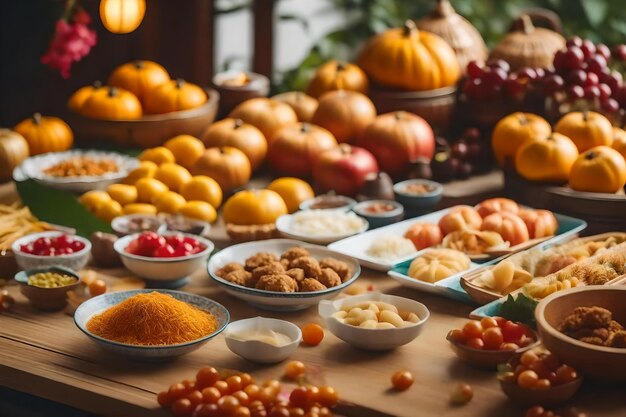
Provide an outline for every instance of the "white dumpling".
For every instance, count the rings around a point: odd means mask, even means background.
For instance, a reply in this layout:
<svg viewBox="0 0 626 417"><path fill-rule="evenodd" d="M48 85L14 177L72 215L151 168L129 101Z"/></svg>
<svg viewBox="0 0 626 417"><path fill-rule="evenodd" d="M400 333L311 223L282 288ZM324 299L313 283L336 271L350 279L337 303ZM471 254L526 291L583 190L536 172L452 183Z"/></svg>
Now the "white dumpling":
<svg viewBox="0 0 626 417"><path fill-rule="evenodd" d="M452 249L431 249L416 258L411 262L408 273L413 278L432 283L466 270L470 267L471 261L469 257L462 252Z"/></svg>

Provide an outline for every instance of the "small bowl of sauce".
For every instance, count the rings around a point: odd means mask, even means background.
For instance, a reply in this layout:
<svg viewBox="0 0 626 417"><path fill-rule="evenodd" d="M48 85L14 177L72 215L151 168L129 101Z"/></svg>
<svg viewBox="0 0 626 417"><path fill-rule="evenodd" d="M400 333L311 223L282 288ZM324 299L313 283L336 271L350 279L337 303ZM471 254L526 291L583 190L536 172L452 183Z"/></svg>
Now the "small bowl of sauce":
<svg viewBox="0 0 626 417"><path fill-rule="evenodd" d="M339 210L347 212L355 206L357 202L351 198L346 196L331 194L324 194L311 199L307 200L300 204L300 210Z"/></svg>
<svg viewBox="0 0 626 417"><path fill-rule="evenodd" d="M201 236L207 233L210 229L210 224L204 221L193 219L188 218L183 216L171 215L167 215L162 217L164 219L167 229L171 231L178 231L184 233L192 234L196 235Z"/></svg>
<svg viewBox="0 0 626 417"><path fill-rule="evenodd" d="M290 357L297 349L302 338L302 333L298 326L284 320L261 317L256 317L232 322L228 325L224 333L227 346L234 353L252 362L259 363L275 363L283 361Z"/></svg>
<svg viewBox="0 0 626 417"><path fill-rule="evenodd" d="M375 228L388 225L394 223L403 219L404 215L404 207L398 202L391 200L370 200L358 203L353 207L353 211L358 215L365 218L369 223L371 228Z"/></svg>
<svg viewBox="0 0 626 417"><path fill-rule="evenodd" d="M157 217L158 216L143 214L131 214L129 215L119 216L113 219L111 223L112 228L119 237L130 234L139 233L145 231L153 231L159 233L165 231L165 222Z"/></svg>

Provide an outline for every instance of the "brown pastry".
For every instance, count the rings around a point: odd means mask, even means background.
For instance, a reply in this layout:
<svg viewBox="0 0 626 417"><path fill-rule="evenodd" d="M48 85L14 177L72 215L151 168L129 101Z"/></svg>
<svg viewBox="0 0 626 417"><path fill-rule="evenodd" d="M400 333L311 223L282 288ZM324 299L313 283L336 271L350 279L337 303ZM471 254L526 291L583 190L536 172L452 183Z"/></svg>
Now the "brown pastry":
<svg viewBox="0 0 626 417"><path fill-rule="evenodd" d="M228 281L234 284L242 286L246 286L251 278L251 273L243 269L237 269L225 275L223 278Z"/></svg>
<svg viewBox="0 0 626 417"><path fill-rule="evenodd" d="M321 274L321 268L319 262L315 259L309 256L304 256L295 259L290 262L290 268L299 268L303 270L306 277L311 278L318 278Z"/></svg>
<svg viewBox="0 0 626 417"><path fill-rule="evenodd" d="M317 280L312 278L306 278L300 283L299 287L299 291L302 292L310 292L323 290L327 288L326 286Z"/></svg>
<svg viewBox="0 0 626 417"><path fill-rule="evenodd" d="M299 283L305 279L305 277L304 270L300 268L294 268L287 270L285 273L293 278L298 283Z"/></svg>
<svg viewBox="0 0 626 417"><path fill-rule="evenodd" d="M352 276L352 272L349 267L347 263L338 260L333 258L325 258L319 261L321 268L329 268L336 272L340 278L342 282L346 281Z"/></svg>
<svg viewBox="0 0 626 417"><path fill-rule="evenodd" d="M286 260L290 262L300 257L309 256L311 256L310 255L309 251L304 248L300 247L293 247L285 251L281 256L281 260Z"/></svg>
<svg viewBox="0 0 626 417"><path fill-rule="evenodd" d="M291 277L283 273L284 274L263 275L256 284L256 288L262 290L280 292L296 292L298 288L296 281Z"/></svg>
<svg viewBox="0 0 626 417"><path fill-rule="evenodd" d="M218 277L222 278L226 278L224 277L231 272L238 270L243 270L244 268L241 264L234 262L232 262L225 265L221 268L216 271L215 273Z"/></svg>
<svg viewBox="0 0 626 417"><path fill-rule="evenodd" d="M340 285L342 281L338 274L333 270L329 268L322 268L320 276L318 277L318 281L326 287L328 288Z"/></svg>
<svg viewBox="0 0 626 417"><path fill-rule="evenodd" d="M245 269L251 272L255 269L266 265L272 262L278 261L278 258L274 255L270 253L260 252L246 259L245 264Z"/></svg>

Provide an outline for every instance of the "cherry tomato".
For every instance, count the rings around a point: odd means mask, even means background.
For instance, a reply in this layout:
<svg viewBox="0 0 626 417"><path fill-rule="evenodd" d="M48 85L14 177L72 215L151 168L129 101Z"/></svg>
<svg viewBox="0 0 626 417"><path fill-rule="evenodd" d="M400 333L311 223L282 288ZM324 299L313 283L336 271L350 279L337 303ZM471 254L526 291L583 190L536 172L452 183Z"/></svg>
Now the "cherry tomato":
<svg viewBox="0 0 626 417"><path fill-rule="evenodd" d="M268 380L263 383L263 387L268 388L275 390L276 393L279 393L281 388L281 384L280 381L273 379L269 379L271 380Z"/></svg>
<svg viewBox="0 0 626 417"><path fill-rule="evenodd" d="M450 339L458 343L465 343L467 339L465 333L460 329L454 329L450 331L449 335Z"/></svg>
<svg viewBox="0 0 626 417"><path fill-rule="evenodd" d="M217 405L220 411L228 415L237 409L240 405L238 399L233 396L229 395L225 395L218 400Z"/></svg>
<svg viewBox="0 0 626 417"><path fill-rule="evenodd" d="M240 406L232 413L230 417L251 417L251 413L249 409L247 407L241 406Z"/></svg>
<svg viewBox="0 0 626 417"><path fill-rule="evenodd" d="M193 412L193 408L192 404L190 400L186 398L182 398L175 401L172 405L172 411L175 417L186 417L191 416L192 412Z"/></svg>
<svg viewBox="0 0 626 417"><path fill-rule="evenodd" d="M303 343L308 345L313 346L319 345L324 337L324 331L322 327L318 324L313 323L309 323L302 327L302 337Z"/></svg>
<svg viewBox="0 0 626 417"><path fill-rule="evenodd" d="M537 373L531 370L526 370L519 374L517 381L519 386L525 389L531 389L536 384L539 379Z"/></svg>
<svg viewBox="0 0 626 417"><path fill-rule="evenodd" d="M540 406L535 406L528 409L525 415L525 417L543 417L544 413L544 408Z"/></svg>
<svg viewBox="0 0 626 417"><path fill-rule="evenodd" d="M304 417L306 413L304 409L299 407L290 407L289 410L289 417Z"/></svg>
<svg viewBox="0 0 626 417"><path fill-rule="evenodd" d="M480 320L480 323L483 329L486 329L494 327L499 327L497 321L492 317L485 317Z"/></svg>
<svg viewBox="0 0 626 417"><path fill-rule="evenodd" d="M196 377L196 386L200 389L211 386L220 379L219 373L216 368L210 367L203 367L197 372Z"/></svg>
<svg viewBox="0 0 626 417"><path fill-rule="evenodd" d="M164 392L159 392L157 396L157 401L161 407L165 408L169 408L172 405L173 401L171 397L170 396L168 391L162 391Z"/></svg>
<svg viewBox="0 0 626 417"><path fill-rule="evenodd" d="M271 388L265 387L266 388L262 388L257 397L257 399L263 403L264 405L269 407L275 400L278 394L278 392Z"/></svg>
<svg viewBox="0 0 626 417"><path fill-rule="evenodd" d="M308 392L306 387L295 387L291 392L289 397L289 401L292 406L299 407L305 407L307 402Z"/></svg>
<svg viewBox="0 0 626 417"><path fill-rule="evenodd" d="M544 378L540 379L534 384L532 388L535 389L547 389L551 387L551 384L549 380Z"/></svg>
<svg viewBox="0 0 626 417"><path fill-rule="evenodd" d="M220 413L219 409L216 404L202 404L197 407L193 413L193 417L219 417Z"/></svg>
<svg viewBox="0 0 626 417"><path fill-rule="evenodd" d="M186 387L181 383L177 383L172 385L171 385L168 390L168 394L172 400L173 401L177 400L184 397L187 393Z"/></svg>
<svg viewBox="0 0 626 417"><path fill-rule="evenodd" d="M532 363L539 359L538 358L537 354L532 350L528 350L523 353L520 358L520 364L528 366Z"/></svg>
<svg viewBox="0 0 626 417"><path fill-rule="evenodd" d="M221 399L222 394L216 387L207 387L202 390L203 400L203 402L207 403L216 404L220 397Z"/></svg>
<svg viewBox="0 0 626 417"><path fill-rule="evenodd" d="M304 363L297 361L291 361L286 364L285 369L285 376L290 379L294 380L304 374L306 370Z"/></svg>
<svg viewBox="0 0 626 417"><path fill-rule="evenodd" d="M240 390L235 392L231 395L233 396L239 400L239 402L242 406L246 406L250 403L250 399L247 393L242 390Z"/></svg>
<svg viewBox="0 0 626 417"><path fill-rule="evenodd" d="M97 279L93 281L88 285L88 290L91 296L94 297L105 293L107 289L107 285L106 284L103 280Z"/></svg>
<svg viewBox="0 0 626 417"><path fill-rule="evenodd" d="M497 322L498 326L499 327L503 327L504 323L506 323L507 319L504 318L499 316L493 316L495 317L491 317Z"/></svg>
<svg viewBox="0 0 626 417"><path fill-rule="evenodd" d="M307 389L307 398L306 407L304 408L309 408L315 406L317 406L319 402L319 388L315 386L308 386Z"/></svg>
<svg viewBox="0 0 626 417"><path fill-rule="evenodd" d="M166 244L164 245L159 247L153 252L152 256L158 258L164 258L175 257L176 255L174 248L173 249L171 245L167 244Z"/></svg>
<svg viewBox="0 0 626 417"><path fill-rule="evenodd" d="M483 340L479 337L474 337L467 340L466 345L467 346L471 348L476 349L482 350L483 349L485 345Z"/></svg>
<svg viewBox="0 0 626 417"><path fill-rule="evenodd" d="M537 376L538 374L540 378L545 378L551 371L550 369L542 359L538 359L530 364L528 367L531 370L537 373Z"/></svg>
<svg viewBox="0 0 626 417"><path fill-rule="evenodd" d="M482 335L483 330L482 326L480 322L475 320L470 320L464 325L463 330L463 331L465 335L468 339L475 338L480 338Z"/></svg>
<svg viewBox="0 0 626 417"><path fill-rule="evenodd" d="M399 391L403 391L408 389L414 382L414 377L410 372L406 371L397 371L391 376L391 381L393 388Z"/></svg>
<svg viewBox="0 0 626 417"><path fill-rule="evenodd" d="M227 395L230 393L230 389L227 382L222 380L215 382L213 386L219 390L222 395Z"/></svg>
<svg viewBox="0 0 626 417"><path fill-rule="evenodd" d="M268 415L268 417L289 417L290 414L288 408L284 407L274 406Z"/></svg>
<svg viewBox="0 0 626 417"><path fill-rule="evenodd" d="M339 399L339 395L337 391L333 387L329 386L323 386L319 388L318 400L321 405L327 407L334 407L338 403Z"/></svg>
<svg viewBox="0 0 626 417"><path fill-rule="evenodd" d="M505 342L515 343L517 344L524 334L524 327L511 321L504 322L502 329L503 336Z"/></svg>
<svg viewBox="0 0 626 417"><path fill-rule="evenodd" d="M190 393L196 389L195 385L195 381L188 380L184 380L183 379L182 384L185 388L185 395L189 394Z"/></svg>
<svg viewBox="0 0 626 417"><path fill-rule="evenodd" d="M457 385L451 393L450 400L452 404L458 405L462 405L468 403L473 397L473 389L469 384L463 383L458 385Z"/></svg>
<svg viewBox="0 0 626 417"><path fill-rule="evenodd" d="M513 343L504 343L500 346L499 350L509 350L513 351L519 349L519 347L517 344Z"/></svg>
<svg viewBox="0 0 626 417"><path fill-rule="evenodd" d="M251 400L256 400L261 390L259 386L255 384L249 384L244 388L244 392L248 395Z"/></svg>
<svg viewBox="0 0 626 417"><path fill-rule="evenodd" d="M556 371L556 379L557 385L565 384L573 381L577 379L578 375L575 369L567 365L561 365Z"/></svg>
<svg viewBox="0 0 626 417"><path fill-rule="evenodd" d="M254 383L254 379L250 374L246 373L241 373L240 375L243 388L249 385Z"/></svg>
<svg viewBox="0 0 626 417"><path fill-rule="evenodd" d="M483 332L482 337L484 343L485 349L492 350L498 350L503 342L503 336L502 331L498 326L494 326L488 328Z"/></svg>
<svg viewBox="0 0 626 417"><path fill-rule="evenodd" d="M233 392L241 390L243 388L242 385L241 377L237 375L234 375L227 378L226 377L226 381L229 387L230 392Z"/></svg>
<svg viewBox="0 0 626 417"><path fill-rule="evenodd" d="M192 404L192 408L193 406L194 410L196 406L203 402L203 395L200 391L196 390L188 394L186 398L189 399Z"/></svg>

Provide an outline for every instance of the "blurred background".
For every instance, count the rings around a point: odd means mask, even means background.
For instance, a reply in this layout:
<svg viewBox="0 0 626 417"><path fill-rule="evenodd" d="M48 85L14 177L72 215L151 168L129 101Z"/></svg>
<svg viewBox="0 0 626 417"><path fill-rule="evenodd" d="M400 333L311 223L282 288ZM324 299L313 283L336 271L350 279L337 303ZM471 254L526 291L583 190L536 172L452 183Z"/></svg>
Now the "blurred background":
<svg viewBox="0 0 626 417"><path fill-rule="evenodd" d="M36 109L46 114L64 115L66 99L77 88L103 78L118 65L136 58L156 60L169 69L173 77L181 77L207 86L214 72L231 68L271 72L274 91L302 89L316 67L330 58L351 59L363 41L372 34L400 24L407 19L417 19L431 11L436 0L148 0L145 19L136 31L127 35L113 34L105 30L98 17L98 0L82 0L81 4L92 18L91 26L97 31L97 43L87 56L73 66L70 78L64 79L55 71L42 64L41 59L53 36L56 22L63 14L66 1L59 0L0 1L0 125L12 126ZM611 45L626 42L626 8L622 0L451 0L452 5L480 30L489 47L495 44L507 30L512 19L524 10L541 7L554 11L563 21L565 36L572 33Z"/></svg>

